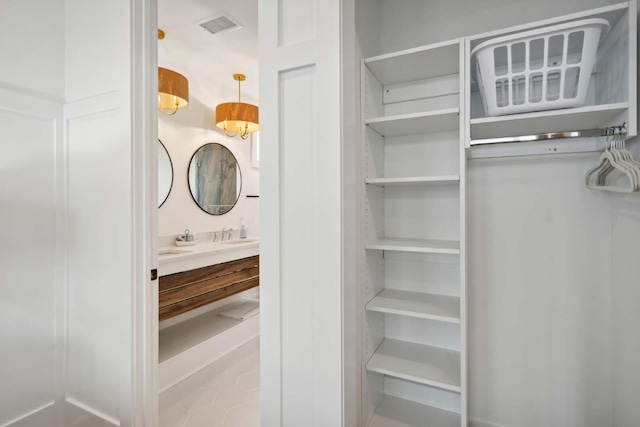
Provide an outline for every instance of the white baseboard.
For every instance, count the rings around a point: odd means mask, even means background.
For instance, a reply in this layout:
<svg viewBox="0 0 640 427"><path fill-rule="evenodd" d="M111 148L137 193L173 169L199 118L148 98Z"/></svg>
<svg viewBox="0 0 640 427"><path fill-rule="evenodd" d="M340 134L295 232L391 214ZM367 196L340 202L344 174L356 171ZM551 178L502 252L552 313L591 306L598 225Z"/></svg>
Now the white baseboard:
<svg viewBox="0 0 640 427"><path fill-rule="evenodd" d="M65 401L70 405L72 405L77 408L96 418L96 421L100 421L99 425L104 425L107 427L115 426L120 427L120 421L109 416L72 397L66 397ZM105 424L103 422L109 423Z"/></svg>
<svg viewBox="0 0 640 427"><path fill-rule="evenodd" d="M14 427L27 426L35 423L35 419L44 415L44 413L51 413L56 403L55 401L52 401L35 409L17 417L1 425L0 427Z"/></svg>
<svg viewBox="0 0 640 427"><path fill-rule="evenodd" d="M90 427L117 427L121 424L115 420L72 398L54 402L53 401L12 420L7 423L1 425L0 427L73 427L77 426Z"/></svg>
<svg viewBox="0 0 640 427"><path fill-rule="evenodd" d="M469 421L469 427L507 427L505 426L499 425L475 418L470 418Z"/></svg>

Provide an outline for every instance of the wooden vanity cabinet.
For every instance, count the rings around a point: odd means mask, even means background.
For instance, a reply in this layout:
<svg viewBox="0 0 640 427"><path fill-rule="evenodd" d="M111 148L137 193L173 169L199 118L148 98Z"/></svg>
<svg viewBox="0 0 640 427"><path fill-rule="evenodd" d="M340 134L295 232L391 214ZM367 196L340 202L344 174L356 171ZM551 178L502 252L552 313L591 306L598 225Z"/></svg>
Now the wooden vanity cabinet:
<svg viewBox="0 0 640 427"><path fill-rule="evenodd" d="M259 256L250 257L163 276L159 280L159 320L162 321L250 289L259 285Z"/></svg>

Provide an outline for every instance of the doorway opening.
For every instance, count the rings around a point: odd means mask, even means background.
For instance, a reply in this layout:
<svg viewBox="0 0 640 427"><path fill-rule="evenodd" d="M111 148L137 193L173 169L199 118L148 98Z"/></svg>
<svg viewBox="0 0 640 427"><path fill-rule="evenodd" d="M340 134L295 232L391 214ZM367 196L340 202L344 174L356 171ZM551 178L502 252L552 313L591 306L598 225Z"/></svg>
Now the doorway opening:
<svg viewBox="0 0 640 427"><path fill-rule="evenodd" d="M158 26L162 31L158 46L158 66L170 72L160 71L160 92L166 89L170 105L158 110L158 210L157 221L159 290L158 359L159 425L164 427L197 426L258 426L260 421L259 287L259 137L252 127L253 119L257 125L258 87L258 0L225 1L217 0L206 2L187 0L177 3L166 0L158 0ZM244 105L251 114L237 130L231 118L221 117L230 110L220 104ZM179 87L187 81L188 93ZM179 101L187 96L188 105Z"/></svg>

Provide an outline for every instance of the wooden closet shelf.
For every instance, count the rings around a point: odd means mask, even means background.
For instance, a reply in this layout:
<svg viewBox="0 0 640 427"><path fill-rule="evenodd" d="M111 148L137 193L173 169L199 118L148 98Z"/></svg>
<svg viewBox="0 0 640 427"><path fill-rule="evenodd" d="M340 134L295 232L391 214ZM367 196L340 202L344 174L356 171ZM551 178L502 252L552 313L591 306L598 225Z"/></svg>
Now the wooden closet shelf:
<svg viewBox="0 0 640 427"><path fill-rule="evenodd" d="M366 365L366 370L418 383L458 393L461 391L460 368L460 353L456 351L408 342L385 338Z"/></svg>

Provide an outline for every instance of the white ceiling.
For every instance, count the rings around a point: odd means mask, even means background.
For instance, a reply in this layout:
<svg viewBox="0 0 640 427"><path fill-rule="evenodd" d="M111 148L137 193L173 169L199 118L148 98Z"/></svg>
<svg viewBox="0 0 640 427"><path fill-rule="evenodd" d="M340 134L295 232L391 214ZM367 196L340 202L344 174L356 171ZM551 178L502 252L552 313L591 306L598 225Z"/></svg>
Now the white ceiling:
<svg viewBox="0 0 640 427"><path fill-rule="evenodd" d="M160 66L172 69L186 76L190 83L190 98L196 98L206 106L235 100L237 96L237 83L232 78L233 73L244 73L248 78L242 85L242 101L257 103L258 97L258 0L158 0L158 26L166 33L165 40L158 40L158 61ZM230 30L214 35L197 25L208 18L216 16L224 11L244 27L238 30Z"/></svg>

